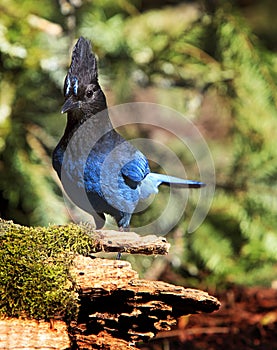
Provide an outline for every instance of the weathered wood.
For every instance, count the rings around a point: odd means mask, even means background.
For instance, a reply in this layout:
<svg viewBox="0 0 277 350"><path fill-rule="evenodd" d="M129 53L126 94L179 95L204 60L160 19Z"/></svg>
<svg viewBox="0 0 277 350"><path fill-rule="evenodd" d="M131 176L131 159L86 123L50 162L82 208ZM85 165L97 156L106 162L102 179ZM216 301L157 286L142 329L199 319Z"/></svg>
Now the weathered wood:
<svg viewBox="0 0 277 350"><path fill-rule="evenodd" d="M80 309L78 322L71 324L73 336L79 349L98 349L95 340L101 335L102 348L116 348L118 340L126 342L117 347L129 349L129 344L139 341L146 341L154 336L160 331L168 331L177 321L178 317L192 313L211 312L218 309L220 305L219 301L215 298L202 291L173 285L159 281L139 280L136 272L132 270L130 263L123 261L113 261L105 259L91 259L87 257L77 256L74 261L74 266L71 271L74 276L80 300Z"/></svg>
<svg viewBox="0 0 277 350"><path fill-rule="evenodd" d="M9 349L7 350L23 349L34 350L32 349L55 350L70 349L71 344L67 330L67 326L65 322L61 321L56 321L50 322L20 319L10 318L12 319L4 319L0 320L0 349Z"/></svg>
<svg viewBox="0 0 277 350"><path fill-rule="evenodd" d="M124 232L109 230L95 230L93 237L95 249L96 252L119 252L133 254L156 255L163 255L168 254L169 249L170 245L164 237L158 237L154 235L141 236L133 232Z"/></svg>
<svg viewBox="0 0 277 350"><path fill-rule="evenodd" d="M98 349L107 350L136 350L137 348L131 343L127 341L113 337L108 332L104 331L101 332L100 331L97 335L91 334L90 334L85 337L81 335L77 334L75 336L75 341L77 345L79 350L100 350Z"/></svg>

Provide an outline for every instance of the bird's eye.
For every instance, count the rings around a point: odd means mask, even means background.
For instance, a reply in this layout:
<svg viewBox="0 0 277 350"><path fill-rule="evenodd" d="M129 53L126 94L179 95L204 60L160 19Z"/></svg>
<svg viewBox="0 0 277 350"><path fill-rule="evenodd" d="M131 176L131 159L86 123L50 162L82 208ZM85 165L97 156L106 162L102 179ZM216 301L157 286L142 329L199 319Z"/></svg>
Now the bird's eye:
<svg viewBox="0 0 277 350"><path fill-rule="evenodd" d="M86 94L87 97L89 98L93 96L93 91L92 90L88 90Z"/></svg>

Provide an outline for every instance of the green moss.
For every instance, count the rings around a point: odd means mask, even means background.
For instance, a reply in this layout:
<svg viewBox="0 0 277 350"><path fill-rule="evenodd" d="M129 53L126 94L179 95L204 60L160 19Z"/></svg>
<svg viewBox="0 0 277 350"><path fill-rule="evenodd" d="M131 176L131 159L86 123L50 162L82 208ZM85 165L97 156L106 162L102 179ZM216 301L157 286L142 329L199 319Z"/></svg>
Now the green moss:
<svg viewBox="0 0 277 350"><path fill-rule="evenodd" d="M78 308L78 297L74 287L74 281L70 273L70 266L75 254L87 254L92 250L93 242L90 233L92 228L71 224L64 226L34 227L28 227L17 225L10 221L0 220L0 316L27 317L42 319L57 318L70 319L75 316Z"/></svg>

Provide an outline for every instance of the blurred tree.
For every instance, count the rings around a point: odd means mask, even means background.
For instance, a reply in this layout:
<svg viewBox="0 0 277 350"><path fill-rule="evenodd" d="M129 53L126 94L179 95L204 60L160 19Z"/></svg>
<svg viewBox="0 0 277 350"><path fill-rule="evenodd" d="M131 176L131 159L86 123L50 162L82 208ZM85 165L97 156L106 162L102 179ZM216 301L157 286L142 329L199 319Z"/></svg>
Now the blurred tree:
<svg viewBox="0 0 277 350"><path fill-rule="evenodd" d="M57 83L61 84L63 72L53 73L57 70L63 69L58 57L54 56L54 51L57 47L58 38L62 31L61 26L51 22L47 18L57 19L58 7L43 0L38 7L33 1L22 1L20 7L16 1L11 0L1 4L0 35L0 74L1 78L0 141L0 199L1 207L0 212L3 217L13 219L24 224L48 224L55 216L58 223L66 219L62 203L56 193L51 175L51 165L49 154L55 143L50 134L55 134L57 122L56 113L60 104L60 87ZM60 49L66 48L65 43ZM55 214L59 212L60 218Z"/></svg>

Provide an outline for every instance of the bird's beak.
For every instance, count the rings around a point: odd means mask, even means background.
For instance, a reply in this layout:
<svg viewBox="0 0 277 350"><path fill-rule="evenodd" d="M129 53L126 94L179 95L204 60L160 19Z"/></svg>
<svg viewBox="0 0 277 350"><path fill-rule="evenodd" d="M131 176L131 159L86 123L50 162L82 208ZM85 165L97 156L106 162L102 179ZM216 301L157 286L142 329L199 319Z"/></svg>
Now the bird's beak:
<svg viewBox="0 0 277 350"><path fill-rule="evenodd" d="M72 110L79 108L80 108L80 101L74 101L72 100L72 96L68 98L63 105L61 111L61 113L65 113Z"/></svg>

